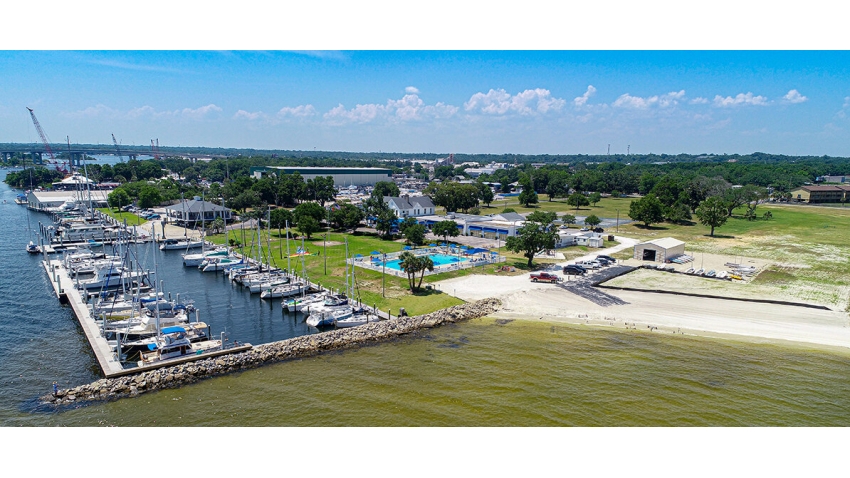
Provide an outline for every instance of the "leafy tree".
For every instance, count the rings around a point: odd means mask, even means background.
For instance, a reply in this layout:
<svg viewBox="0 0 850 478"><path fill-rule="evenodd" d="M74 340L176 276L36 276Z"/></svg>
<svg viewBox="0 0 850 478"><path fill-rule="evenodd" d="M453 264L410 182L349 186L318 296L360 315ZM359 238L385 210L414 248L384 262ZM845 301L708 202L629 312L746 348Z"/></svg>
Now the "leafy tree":
<svg viewBox="0 0 850 478"><path fill-rule="evenodd" d="M408 243L418 246L424 244L425 240L425 235L426 229L424 225L420 224L415 224L404 228L403 233Z"/></svg>
<svg viewBox="0 0 850 478"><path fill-rule="evenodd" d="M508 250L514 252L523 254L528 260L528 267L532 266L533 257L537 254L546 250L554 248L557 237L557 231L551 224L557 217L555 212L536 211L527 216L524 225L517 229L517 235L507 238L505 245Z"/></svg>
<svg viewBox="0 0 850 478"><path fill-rule="evenodd" d="M383 197L400 197L400 190L397 185L393 182L389 181L378 181L375 185L372 192L371 196L378 199L383 200Z"/></svg>
<svg viewBox="0 0 850 478"><path fill-rule="evenodd" d="M324 208L325 203L334 199L335 193L333 176L317 176L315 179L307 180L306 185L305 199L317 201Z"/></svg>
<svg viewBox="0 0 850 478"><path fill-rule="evenodd" d="M302 176L297 172L290 174L281 174L278 183L278 193L280 204L285 205L295 205L299 200L304 199L306 192L306 184Z"/></svg>
<svg viewBox="0 0 850 478"><path fill-rule="evenodd" d="M610 194L612 198L620 198L622 194L621 192L617 190L613 190Z"/></svg>
<svg viewBox="0 0 850 478"><path fill-rule="evenodd" d="M436 223L432 227L432 233L438 236L442 236L444 242L447 242L448 237L455 237L459 235L458 225L455 221L451 220L445 220Z"/></svg>
<svg viewBox="0 0 850 478"><path fill-rule="evenodd" d="M210 231L214 234L221 233L224 229L226 225L224 219L218 216L210 225Z"/></svg>
<svg viewBox="0 0 850 478"><path fill-rule="evenodd" d="M131 204L131 199L128 193L124 188L118 187L111 192L107 197L108 205L113 208L119 208Z"/></svg>
<svg viewBox="0 0 850 478"><path fill-rule="evenodd" d="M139 195L139 207L143 208L150 208L159 205L163 200L159 189L151 185L146 184L140 188Z"/></svg>
<svg viewBox="0 0 850 478"><path fill-rule="evenodd" d="M516 209L507 207L502 210L502 213L516 213Z"/></svg>
<svg viewBox="0 0 850 478"><path fill-rule="evenodd" d="M711 228L710 236L713 236L715 227L720 227L725 224L728 218L727 209L727 205L720 197L712 196L703 201L697 209L695 213L698 218L700 223Z"/></svg>
<svg viewBox="0 0 850 478"><path fill-rule="evenodd" d="M282 228L286 227L287 223L292 227L295 223L293 212L284 208L276 208L271 211L270 216L270 227L276 228L280 231Z"/></svg>
<svg viewBox="0 0 850 478"><path fill-rule="evenodd" d="M601 193L597 192L594 192L590 194L588 198L589 202L595 206L598 202L600 202L602 198Z"/></svg>
<svg viewBox="0 0 850 478"><path fill-rule="evenodd" d="M581 206L589 206L590 202L587 197L583 194L579 192L575 192L568 197L567 202L568 205L575 206L577 211Z"/></svg>
<svg viewBox="0 0 850 478"><path fill-rule="evenodd" d="M431 197L435 205L444 207L446 211L451 212L460 210L467 211L471 208L477 206L479 193L477 187L471 184L462 184L454 182L450 182L432 186L430 189L433 195Z"/></svg>
<svg viewBox="0 0 850 478"><path fill-rule="evenodd" d="M563 197L567 195L568 191L568 187L566 178L562 175L558 175L550 180L547 185L545 191L549 198L550 203L554 198Z"/></svg>
<svg viewBox="0 0 850 478"><path fill-rule="evenodd" d="M396 222L397 218L394 212L391 209L387 208L381 211L380 211L376 218L376 223L375 228L385 240L391 238L393 226Z"/></svg>
<svg viewBox="0 0 850 478"><path fill-rule="evenodd" d="M404 234L407 228L414 226L418 224L416 219L412 217L406 217L399 223L398 228L400 233Z"/></svg>
<svg viewBox="0 0 850 478"><path fill-rule="evenodd" d="M531 204L536 204L539 202L539 198L537 194L533 189L529 188L523 188L523 189L518 196L519 203L528 208Z"/></svg>
<svg viewBox="0 0 850 478"><path fill-rule="evenodd" d="M349 230L356 229L365 217L364 211L351 203L346 202L340 203L339 208L331 212L331 221L337 229L344 229Z"/></svg>
<svg viewBox="0 0 850 478"><path fill-rule="evenodd" d="M399 257L400 261L399 266L407 274L411 292L415 292L421 285L426 270L433 271L434 267L433 260L428 256L418 257L409 251L404 251ZM416 283L416 274L419 273L420 277L418 285Z"/></svg>
<svg viewBox="0 0 850 478"><path fill-rule="evenodd" d="M561 218L562 222L567 225L576 224L576 220L577 221L575 216L570 214L564 214Z"/></svg>
<svg viewBox="0 0 850 478"><path fill-rule="evenodd" d="M478 191L478 199L483 203L489 207L495 196L492 189L482 181L478 180L475 184Z"/></svg>
<svg viewBox="0 0 850 478"><path fill-rule="evenodd" d="M531 178L525 174L521 174L518 182L522 186L522 190L519 195L518 198L519 203L528 208L530 204L537 204L539 200L538 196L533 186L533 182Z"/></svg>
<svg viewBox="0 0 850 478"><path fill-rule="evenodd" d="M758 199L760 193L759 188L753 185L747 185L742 187L732 187L724 191L722 198L726 206L727 216L731 217L733 210L743 205Z"/></svg>
<svg viewBox="0 0 850 478"><path fill-rule="evenodd" d="M645 226L650 226L651 224L663 221L664 217L664 205L651 193L642 198L631 202L628 215L632 219L636 221L643 222Z"/></svg>
<svg viewBox="0 0 850 478"><path fill-rule="evenodd" d="M248 189L228 200L228 207L243 211L248 208L253 208L258 206L262 203L262 199L259 193L254 190Z"/></svg>
<svg viewBox="0 0 850 478"><path fill-rule="evenodd" d="M773 216L771 211L766 211L763 215L763 219L765 220L769 220L772 219Z"/></svg>
<svg viewBox="0 0 850 478"><path fill-rule="evenodd" d="M326 218L328 211L323 207L317 203L313 202L305 202L298 205L292 212L296 223L300 223L303 216L308 216L314 219L317 223L317 224Z"/></svg>
<svg viewBox="0 0 850 478"><path fill-rule="evenodd" d="M666 221L679 224L684 223L692 218L690 209L685 202L677 202L671 206L664 208L664 217Z"/></svg>
<svg viewBox="0 0 850 478"><path fill-rule="evenodd" d="M307 239L310 239L313 233L317 232L320 228L320 223L315 219L311 216L307 215L303 215L296 219L296 227L299 232L306 235Z"/></svg>
<svg viewBox="0 0 850 478"><path fill-rule="evenodd" d="M600 224L601 220L596 215L590 214L592 215L587 216L584 221L584 224L590 227L590 228L594 228Z"/></svg>

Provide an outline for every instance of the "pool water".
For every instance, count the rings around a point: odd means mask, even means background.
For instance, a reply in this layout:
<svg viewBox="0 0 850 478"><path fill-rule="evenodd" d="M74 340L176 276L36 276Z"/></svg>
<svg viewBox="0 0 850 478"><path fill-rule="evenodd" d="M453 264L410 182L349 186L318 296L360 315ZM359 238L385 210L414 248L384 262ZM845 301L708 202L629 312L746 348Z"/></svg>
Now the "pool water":
<svg viewBox="0 0 850 478"><path fill-rule="evenodd" d="M451 255L441 254L431 254L427 255L432 259L435 267L461 262L465 262L469 260L468 258ZM400 264L401 260L397 259L386 262L386 267L395 270L401 270Z"/></svg>

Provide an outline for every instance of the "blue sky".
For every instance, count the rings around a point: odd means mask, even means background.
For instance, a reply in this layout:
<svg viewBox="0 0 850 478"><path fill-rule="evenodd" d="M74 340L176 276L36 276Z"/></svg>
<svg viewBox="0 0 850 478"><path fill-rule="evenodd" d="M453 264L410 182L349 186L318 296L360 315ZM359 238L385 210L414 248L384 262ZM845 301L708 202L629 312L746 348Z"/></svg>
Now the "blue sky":
<svg viewBox="0 0 850 478"><path fill-rule="evenodd" d="M47 49L36 51L3 50L0 59L0 142L33 142L39 140L25 107L31 107L53 142L110 143L113 132L122 144L148 144L155 138L163 145L242 147L306 150L460 153L605 154L610 143L612 153L695 153L746 153L756 151L785 154L850 155L850 51L572 51L568 50L472 51L463 50L269 51L59 51Z"/></svg>

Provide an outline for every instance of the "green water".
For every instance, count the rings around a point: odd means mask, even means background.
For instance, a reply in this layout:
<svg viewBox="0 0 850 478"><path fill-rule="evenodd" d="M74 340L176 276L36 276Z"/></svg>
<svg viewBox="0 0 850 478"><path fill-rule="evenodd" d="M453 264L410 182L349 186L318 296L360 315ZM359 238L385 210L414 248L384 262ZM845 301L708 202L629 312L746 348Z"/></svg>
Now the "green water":
<svg viewBox="0 0 850 478"><path fill-rule="evenodd" d="M57 413L31 413L16 420L22 425L119 426L654 426L847 426L850 422L850 355L798 348L740 342L518 321L503 323L487 318L427 331L415 337L278 364L213 379L180 388Z"/></svg>

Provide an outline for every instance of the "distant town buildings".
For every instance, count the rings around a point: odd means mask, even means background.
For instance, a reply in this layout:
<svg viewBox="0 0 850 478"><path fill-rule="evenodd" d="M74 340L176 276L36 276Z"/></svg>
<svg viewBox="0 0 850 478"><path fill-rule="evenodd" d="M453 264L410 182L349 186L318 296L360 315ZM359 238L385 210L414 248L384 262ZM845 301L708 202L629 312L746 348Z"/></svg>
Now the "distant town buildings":
<svg viewBox="0 0 850 478"><path fill-rule="evenodd" d="M392 181L392 170L383 168L348 168L326 167L297 167L270 166L266 167L250 167L249 174L258 179L269 174L293 174L297 171L305 180L314 179L320 176L324 177L329 176L333 177L335 187L340 188L351 186L373 186L380 181Z"/></svg>
<svg viewBox="0 0 850 478"><path fill-rule="evenodd" d="M810 203L836 203L846 201L850 195L850 185L807 185L791 191L791 197L794 201Z"/></svg>

